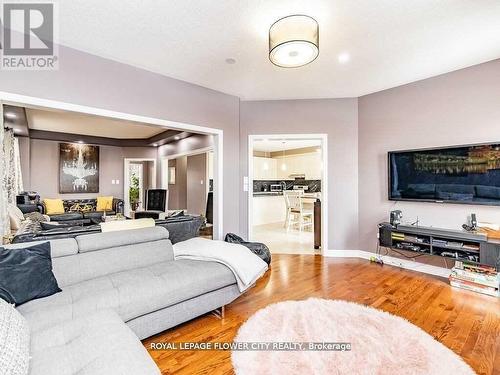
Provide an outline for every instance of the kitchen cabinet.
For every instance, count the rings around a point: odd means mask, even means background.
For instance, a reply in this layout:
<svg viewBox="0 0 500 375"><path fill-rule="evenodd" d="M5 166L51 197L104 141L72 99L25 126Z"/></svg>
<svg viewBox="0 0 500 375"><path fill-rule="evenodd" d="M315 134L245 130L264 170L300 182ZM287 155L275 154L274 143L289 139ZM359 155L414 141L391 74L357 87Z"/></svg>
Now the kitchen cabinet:
<svg viewBox="0 0 500 375"><path fill-rule="evenodd" d="M318 180L322 178L322 173L321 158L319 153L308 153L310 154L293 155L277 158L277 179L289 179L291 174L305 174L305 178L309 180ZM283 170L282 165L286 164L286 170Z"/></svg>
<svg viewBox="0 0 500 375"><path fill-rule="evenodd" d="M277 160L272 158L260 157L253 157L253 179L258 180L273 180L277 179Z"/></svg>
<svg viewBox="0 0 500 375"><path fill-rule="evenodd" d="M286 208L285 201L283 195L276 196L254 196L252 202L252 225L258 225L274 223L279 222L284 224L286 217Z"/></svg>

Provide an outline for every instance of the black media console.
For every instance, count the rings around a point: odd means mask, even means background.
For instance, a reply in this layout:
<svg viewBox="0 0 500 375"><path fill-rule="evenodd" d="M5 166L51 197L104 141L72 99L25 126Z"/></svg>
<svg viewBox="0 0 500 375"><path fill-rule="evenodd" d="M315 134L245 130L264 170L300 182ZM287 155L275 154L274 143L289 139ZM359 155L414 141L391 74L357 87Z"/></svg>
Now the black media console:
<svg viewBox="0 0 500 375"><path fill-rule="evenodd" d="M463 260L494 266L500 271L500 241L496 240L488 240L486 235L478 232L468 232L460 230L438 229L440 228L404 225L399 225L395 228L388 223L381 223L379 226L379 245L388 248L444 257L448 259Z"/></svg>

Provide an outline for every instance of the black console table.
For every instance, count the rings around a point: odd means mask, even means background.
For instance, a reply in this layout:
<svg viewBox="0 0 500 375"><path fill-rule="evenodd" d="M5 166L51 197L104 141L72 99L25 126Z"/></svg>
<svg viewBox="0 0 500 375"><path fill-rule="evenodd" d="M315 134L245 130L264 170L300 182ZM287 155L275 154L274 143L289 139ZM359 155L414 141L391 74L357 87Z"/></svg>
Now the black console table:
<svg viewBox="0 0 500 375"><path fill-rule="evenodd" d="M493 266L500 270L500 241L494 240L488 240L485 234L477 232L468 232L460 230L453 230L428 227L404 225L399 225L395 227L388 223L381 223L379 226L379 245L388 248L414 252L423 254L440 256L449 259L462 260L484 264Z"/></svg>

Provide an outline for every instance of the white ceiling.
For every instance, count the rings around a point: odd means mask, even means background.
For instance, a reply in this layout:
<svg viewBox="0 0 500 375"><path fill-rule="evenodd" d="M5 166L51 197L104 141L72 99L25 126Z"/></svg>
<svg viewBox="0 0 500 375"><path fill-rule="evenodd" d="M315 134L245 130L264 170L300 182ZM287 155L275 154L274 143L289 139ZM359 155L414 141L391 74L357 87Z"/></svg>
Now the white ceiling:
<svg viewBox="0 0 500 375"><path fill-rule="evenodd" d="M500 1L496 0L274 0L233 0L177 0L161 1L153 0L81 0L63 1L59 0L60 38L62 44L81 50L248 99L274 99L356 97L495 59L500 57ZM306 14L316 18L320 26L320 55L312 64L300 68L286 69L273 66L268 59L268 28L279 17L297 13ZM343 64L339 63L338 56L348 53L351 61ZM226 64L228 58L236 59L236 64Z"/></svg>
<svg viewBox="0 0 500 375"><path fill-rule="evenodd" d="M285 140L255 140L253 143L253 147L254 151L267 152L271 152L296 149L310 147L315 147L320 146L321 142L318 140L314 140L289 139Z"/></svg>
<svg viewBox="0 0 500 375"><path fill-rule="evenodd" d="M145 124L113 119L102 117L59 111L50 111L26 108L26 113L28 125L30 129L92 136L120 139L142 139L149 138L168 129L153 126Z"/></svg>

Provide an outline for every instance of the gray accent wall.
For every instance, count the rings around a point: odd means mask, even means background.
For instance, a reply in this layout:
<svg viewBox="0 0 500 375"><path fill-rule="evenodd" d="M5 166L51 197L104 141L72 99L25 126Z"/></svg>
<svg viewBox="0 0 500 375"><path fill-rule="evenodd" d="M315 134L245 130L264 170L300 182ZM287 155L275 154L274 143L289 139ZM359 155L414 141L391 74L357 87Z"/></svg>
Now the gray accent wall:
<svg viewBox="0 0 500 375"><path fill-rule="evenodd" d="M328 208L329 216L329 244L324 245L324 249L357 249L358 243L358 108L357 99L321 99L315 100L255 101L241 101L240 165L241 177L248 175L248 135L254 134L326 133L328 137L328 171L329 177L328 186L329 204ZM248 193L240 193L240 219L242 230L246 233L248 228L247 201Z"/></svg>
<svg viewBox="0 0 500 375"><path fill-rule="evenodd" d="M187 209L187 156L181 156L181 157L174 159L169 160L168 165L170 167L176 167L176 179L175 184L169 184L168 187L169 192L168 199L168 209Z"/></svg>
<svg viewBox="0 0 500 375"><path fill-rule="evenodd" d="M20 147L21 161L23 171L24 189L38 192L42 198L55 198L60 197L64 199L79 198L93 198L97 196L106 196L106 195L123 198L124 168L124 158L156 158L156 149L152 147L128 147L100 146L100 160L99 193L89 194L84 193L70 194L59 194L59 142L24 138L21 138L23 147ZM119 184L111 184L112 180L119 180Z"/></svg>
<svg viewBox="0 0 500 375"><path fill-rule="evenodd" d="M500 211L498 207L452 204L413 202L393 202L388 200L387 191L387 151L500 141L500 59L421 81L365 96L359 99L359 226L360 246L361 250L376 251L376 225L381 221L389 219L388 214L391 209L403 210L404 220L414 221L418 218L421 225L458 229L467 221L467 216L471 213L476 213L478 220L500 223Z"/></svg>
<svg viewBox="0 0 500 375"><path fill-rule="evenodd" d="M206 178L207 174L207 154L205 153L195 155L187 156L187 212L196 215L205 214L206 210L207 194L207 182Z"/></svg>

